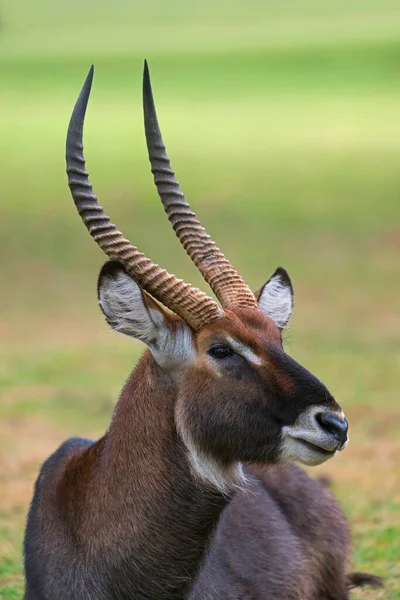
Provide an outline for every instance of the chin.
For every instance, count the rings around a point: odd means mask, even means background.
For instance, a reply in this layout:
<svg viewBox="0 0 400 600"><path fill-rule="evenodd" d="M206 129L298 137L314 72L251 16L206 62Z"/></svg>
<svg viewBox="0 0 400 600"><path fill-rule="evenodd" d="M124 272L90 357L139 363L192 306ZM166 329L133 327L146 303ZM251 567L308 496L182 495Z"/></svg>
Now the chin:
<svg viewBox="0 0 400 600"><path fill-rule="evenodd" d="M289 437L287 437L283 442L280 457L280 462L298 462L308 466L318 466L334 456L337 450L326 450L307 441Z"/></svg>

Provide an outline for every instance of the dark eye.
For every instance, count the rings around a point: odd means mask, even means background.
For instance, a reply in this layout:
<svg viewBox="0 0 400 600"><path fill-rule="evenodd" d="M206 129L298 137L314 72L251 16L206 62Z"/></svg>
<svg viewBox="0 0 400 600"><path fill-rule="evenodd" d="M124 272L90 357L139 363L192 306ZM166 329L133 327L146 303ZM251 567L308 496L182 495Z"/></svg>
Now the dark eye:
<svg viewBox="0 0 400 600"><path fill-rule="evenodd" d="M220 344L213 347L209 350L209 352L214 358L219 359L223 359L233 355L234 354L231 348L225 345Z"/></svg>

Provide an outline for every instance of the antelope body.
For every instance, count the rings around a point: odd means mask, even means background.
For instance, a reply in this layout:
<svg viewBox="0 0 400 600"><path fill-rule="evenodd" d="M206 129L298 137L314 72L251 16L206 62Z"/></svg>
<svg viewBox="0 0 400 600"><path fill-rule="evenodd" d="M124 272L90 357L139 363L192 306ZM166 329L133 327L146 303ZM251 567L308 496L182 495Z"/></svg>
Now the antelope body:
<svg viewBox="0 0 400 600"><path fill-rule="evenodd" d="M347 442L347 422L338 404L320 381L283 351L281 333L292 311L293 293L289 275L280 267L255 295L206 233L187 204L172 171L160 133L146 65L144 77L144 105L146 137L151 165L158 191L176 234L221 303L155 265L126 240L100 208L83 165L82 127L92 81L91 69L74 110L67 135L67 170L73 199L89 232L111 260L101 269L98 285L99 302L106 319L113 329L141 340L149 346L121 393L108 432L97 442L79 438L68 439L42 466L29 513L25 539L26 600L161 600L165 599L214 600L345 600L347 596L346 570L349 540L345 518L327 490L290 462L317 465L344 448Z"/></svg>

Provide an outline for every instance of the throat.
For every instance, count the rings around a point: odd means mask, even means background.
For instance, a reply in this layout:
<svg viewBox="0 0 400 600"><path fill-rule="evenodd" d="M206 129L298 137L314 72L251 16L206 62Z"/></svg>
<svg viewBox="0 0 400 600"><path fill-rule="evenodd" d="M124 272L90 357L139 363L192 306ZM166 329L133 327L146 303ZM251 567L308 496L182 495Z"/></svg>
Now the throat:
<svg viewBox="0 0 400 600"><path fill-rule="evenodd" d="M219 462L211 456L208 456L197 448L190 436L185 431L180 431L181 435L185 443L187 450L187 454L193 474L205 485L209 486L216 491L228 498L236 491L245 487L245 478L242 465L240 462L225 464Z"/></svg>

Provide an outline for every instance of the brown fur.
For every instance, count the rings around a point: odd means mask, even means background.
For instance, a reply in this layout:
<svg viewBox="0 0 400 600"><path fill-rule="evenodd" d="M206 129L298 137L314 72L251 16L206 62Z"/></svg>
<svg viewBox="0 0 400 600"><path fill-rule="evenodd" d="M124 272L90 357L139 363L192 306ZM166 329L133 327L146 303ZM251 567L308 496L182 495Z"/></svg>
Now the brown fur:
<svg viewBox="0 0 400 600"><path fill-rule="evenodd" d="M343 600L347 598L346 566L349 541L345 520L329 493L297 467L279 464L282 426L294 423L301 412L316 404L338 411L338 405L321 382L283 352L279 329L261 311L238 309L194 335L196 359L172 369L161 368L148 351L126 382L106 435L97 442L74 438L67 441L42 465L28 519L25 540L26 600L134 600L233 599L288 599ZM224 494L195 473L180 433L181 428L187 430L201 452L217 461L222 470L237 461L253 463L245 489ZM208 353L210 345L227 334L250 347L262 363L253 366L240 355L215 366ZM177 321L165 313L166 327L175 328Z"/></svg>

